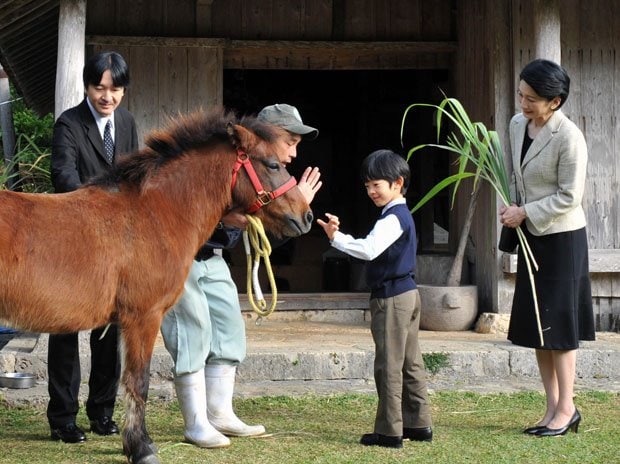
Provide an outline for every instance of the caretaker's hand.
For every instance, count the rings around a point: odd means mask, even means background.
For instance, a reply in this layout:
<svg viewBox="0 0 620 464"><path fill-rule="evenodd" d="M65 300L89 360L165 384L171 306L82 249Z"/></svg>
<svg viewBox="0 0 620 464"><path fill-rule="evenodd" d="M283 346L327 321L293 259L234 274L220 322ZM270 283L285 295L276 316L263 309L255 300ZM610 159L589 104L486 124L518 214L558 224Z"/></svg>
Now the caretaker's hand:
<svg viewBox="0 0 620 464"><path fill-rule="evenodd" d="M304 196L308 204L311 203L316 193L322 186L322 181L319 180L321 175L318 167L307 167L301 177L298 183L298 186L301 192Z"/></svg>
<svg viewBox="0 0 620 464"><path fill-rule="evenodd" d="M339 221L338 217L329 213L324 214L328 219L328 223L320 219L317 219L317 223L322 227L331 242L333 239L335 234L339 229Z"/></svg>

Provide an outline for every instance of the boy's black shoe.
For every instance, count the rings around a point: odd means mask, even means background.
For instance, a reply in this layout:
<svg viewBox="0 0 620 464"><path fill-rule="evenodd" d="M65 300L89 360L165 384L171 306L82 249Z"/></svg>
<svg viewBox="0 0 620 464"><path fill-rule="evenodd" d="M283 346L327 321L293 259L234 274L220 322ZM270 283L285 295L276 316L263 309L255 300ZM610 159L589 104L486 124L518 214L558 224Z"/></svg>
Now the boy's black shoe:
<svg viewBox="0 0 620 464"><path fill-rule="evenodd" d="M403 439L408 439L412 441L418 441L431 442L433 435L431 427L424 427L420 428L403 428Z"/></svg>
<svg viewBox="0 0 620 464"><path fill-rule="evenodd" d="M361 437L360 442L362 445L369 446L379 446L391 448L403 448L402 440L402 436L388 436L376 433L368 433L370 434L365 434Z"/></svg>
<svg viewBox="0 0 620 464"><path fill-rule="evenodd" d="M63 426L56 428L51 428L51 439L55 441L61 440L65 443L80 443L86 441L86 436L83 430L78 427L75 423L70 423Z"/></svg>

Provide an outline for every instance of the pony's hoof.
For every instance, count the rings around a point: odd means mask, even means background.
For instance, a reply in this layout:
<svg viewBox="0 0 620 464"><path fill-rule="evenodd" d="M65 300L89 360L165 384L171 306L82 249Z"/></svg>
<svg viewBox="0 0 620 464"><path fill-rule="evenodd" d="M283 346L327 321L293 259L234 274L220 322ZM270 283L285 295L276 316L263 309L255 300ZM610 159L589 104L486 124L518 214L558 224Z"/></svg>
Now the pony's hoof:
<svg viewBox="0 0 620 464"><path fill-rule="evenodd" d="M160 460L158 459L156 455L153 454L145 456L135 463L136 464L161 464Z"/></svg>

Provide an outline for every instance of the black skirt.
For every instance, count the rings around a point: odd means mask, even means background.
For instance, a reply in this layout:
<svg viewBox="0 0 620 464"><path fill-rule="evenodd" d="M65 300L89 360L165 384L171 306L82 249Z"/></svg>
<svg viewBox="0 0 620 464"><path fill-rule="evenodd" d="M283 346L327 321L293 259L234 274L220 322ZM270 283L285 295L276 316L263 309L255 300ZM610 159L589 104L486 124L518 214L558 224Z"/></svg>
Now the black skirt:
<svg viewBox="0 0 620 464"><path fill-rule="evenodd" d="M540 341L529 275L521 246L518 251L518 263L515 289L508 335L508 339L517 345L534 348L560 350L570 350L578 348L580 340L595 340L595 329L589 272L587 237L585 228L573 231L534 237L523 225L523 230L539 267L538 271L533 271L544 343L540 346Z"/></svg>

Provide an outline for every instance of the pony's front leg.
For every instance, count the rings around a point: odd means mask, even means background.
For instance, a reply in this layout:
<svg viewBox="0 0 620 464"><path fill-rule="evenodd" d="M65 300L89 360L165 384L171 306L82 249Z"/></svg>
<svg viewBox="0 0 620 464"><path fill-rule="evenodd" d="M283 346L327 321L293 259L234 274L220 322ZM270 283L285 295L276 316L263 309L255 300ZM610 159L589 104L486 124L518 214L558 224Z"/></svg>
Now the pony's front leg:
<svg viewBox="0 0 620 464"><path fill-rule="evenodd" d="M161 317L154 317L152 313L145 313L145 318L133 318L129 321L121 321L121 333L123 344L123 353L124 357L122 382L125 393L125 417L123 429L123 451L131 464L160 464L159 459L155 456L156 448L148 434L145 423L145 412L148 393L150 372L150 364L155 340L160 327Z"/></svg>

